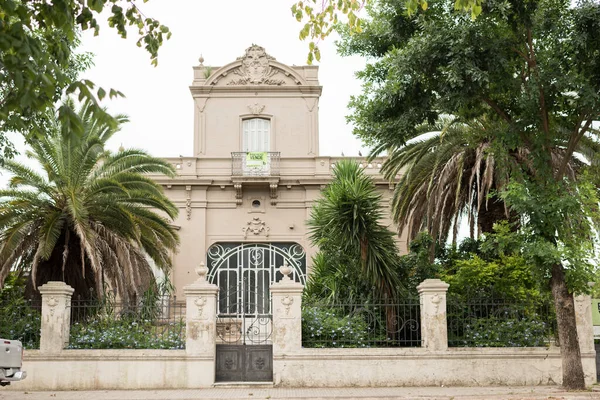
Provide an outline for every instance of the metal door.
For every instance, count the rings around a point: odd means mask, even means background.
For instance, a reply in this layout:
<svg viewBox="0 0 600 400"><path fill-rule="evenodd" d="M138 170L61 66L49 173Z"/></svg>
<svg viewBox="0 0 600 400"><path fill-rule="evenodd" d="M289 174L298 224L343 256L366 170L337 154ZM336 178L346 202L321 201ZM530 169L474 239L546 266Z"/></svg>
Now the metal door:
<svg viewBox="0 0 600 400"><path fill-rule="evenodd" d="M273 330L271 304L270 285L281 277L278 268L285 262L292 266L292 278L305 284L305 257L303 249L298 244L274 243L228 243L213 245L208 251L209 280L219 286L217 309L217 341L216 364L216 382L271 382L273 378L272 349L271 335Z"/></svg>

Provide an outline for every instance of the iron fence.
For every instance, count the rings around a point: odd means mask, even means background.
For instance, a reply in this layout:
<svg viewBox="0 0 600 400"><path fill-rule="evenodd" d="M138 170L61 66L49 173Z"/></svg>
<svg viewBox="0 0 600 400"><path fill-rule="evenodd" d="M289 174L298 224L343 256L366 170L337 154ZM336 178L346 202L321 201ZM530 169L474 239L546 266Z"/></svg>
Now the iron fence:
<svg viewBox="0 0 600 400"><path fill-rule="evenodd" d="M549 298L539 299L512 299L499 296L493 293L481 294L474 296L460 296L449 293L447 299L448 343L450 347L536 347L554 345L558 345L556 331L556 319L553 305Z"/></svg>
<svg viewBox="0 0 600 400"><path fill-rule="evenodd" d="M232 152L232 176L280 176L280 152Z"/></svg>
<svg viewBox="0 0 600 400"><path fill-rule="evenodd" d="M69 349L181 349L185 348L186 317L185 301L180 301L175 297L159 297L136 302L130 302L114 301L109 299L97 300L72 300L70 312L71 324Z"/></svg>
<svg viewBox="0 0 600 400"><path fill-rule="evenodd" d="M330 348L334 347L357 348L392 347L421 347L420 317L420 306L418 298L408 298L392 302L379 302L359 304L339 304L335 305L315 304L309 304L303 305L302 316L302 341L303 347L314 348Z"/></svg>
<svg viewBox="0 0 600 400"><path fill-rule="evenodd" d="M30 300L19 298L15 299L8 299L0 304L0 338L4 338L10 340L20 340L26 349L39 349L41 330L41 300Z"/></svg>

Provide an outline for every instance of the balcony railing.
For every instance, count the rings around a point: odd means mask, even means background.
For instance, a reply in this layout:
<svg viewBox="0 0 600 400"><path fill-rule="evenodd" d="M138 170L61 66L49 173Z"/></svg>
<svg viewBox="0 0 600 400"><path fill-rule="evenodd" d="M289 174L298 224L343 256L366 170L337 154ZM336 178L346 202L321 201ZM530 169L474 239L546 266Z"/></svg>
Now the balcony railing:
<svg viewBox="0 0 600 400"><path fill-rule="evenodd" d="M280 172L280 152L232 152L232 176L279 176Z"/></svg>

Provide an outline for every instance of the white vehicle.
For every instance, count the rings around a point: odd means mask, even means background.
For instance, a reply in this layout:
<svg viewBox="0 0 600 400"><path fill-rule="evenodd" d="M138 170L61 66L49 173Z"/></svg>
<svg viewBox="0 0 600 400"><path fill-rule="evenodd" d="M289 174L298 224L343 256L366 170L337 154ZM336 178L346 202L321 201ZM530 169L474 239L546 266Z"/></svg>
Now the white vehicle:
<svg viewBox="0 0 600 400"><path fill-rule="evenodd" d="M21 370L23 357L23 347L21 341L13 340L0 339L0 386L5 386L14 381L19 381L25 379L27 375L27 372Z"/></svg>

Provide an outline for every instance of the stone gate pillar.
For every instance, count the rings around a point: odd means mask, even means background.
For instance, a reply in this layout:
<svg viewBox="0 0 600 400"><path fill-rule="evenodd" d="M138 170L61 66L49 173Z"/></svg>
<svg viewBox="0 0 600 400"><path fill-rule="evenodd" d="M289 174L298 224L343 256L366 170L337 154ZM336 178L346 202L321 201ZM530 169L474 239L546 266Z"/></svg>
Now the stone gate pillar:
<svg viewBox="0 0 600 400"><path fill-rule="evenodd" d="M292 281L289 276L293 270L284 261L284 265L280 267L279 271L283 274L283 278L277 283L270 286L272 298L273 318L273 331L272 335L273 349L273 357L284 355L288 353L300 350L302 346L302 330L301 307L302 293L304 286L300 283Z"/></svg>
<svg viewBox="0 0 600 400"><path fill-rule="evenodd" d="M218 289L216 285L210 283L205 279L209 269L202 263L196 268L196 272L199 276L198 280L192 284L184 287L184 292L186 299L186 354L194 356L204 356L211 357L214 361L216 353L216 305Z"/></svg>
<svg viewBox="0 0 600 400"><path fill-rule="evenodd" d="M422 346L430 350L448 350L447 316L446 313L446 296L449 285L439 279L427 279L417 286L420 297L421 331Z"/></svg>
<svg viewBox="0 0 600 400"><path fill-rule="evenodd" d="M70 332L71 299L74 289L65 283L58 281L51 281L39 287L42 298L41 333L40 342L40 352L55 353L62 351L68 345Z"/></svg>

